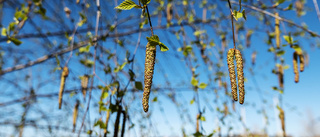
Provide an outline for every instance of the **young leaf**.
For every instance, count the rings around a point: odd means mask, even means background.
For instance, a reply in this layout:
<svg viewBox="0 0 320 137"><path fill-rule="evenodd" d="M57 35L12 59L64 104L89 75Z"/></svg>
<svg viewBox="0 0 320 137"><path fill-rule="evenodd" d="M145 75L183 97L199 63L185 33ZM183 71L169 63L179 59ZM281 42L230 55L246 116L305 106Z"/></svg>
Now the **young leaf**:
<svg viewBox="0 0 320 137"><path fill-rule="evenodd" d="M198 80L196 80L193 76L191 82L191 83L193 86L197 86L198 84Z"/></svg>
<svg viewBox="0 0 320 137"><path fill-rule="evenodd" d="M3 27L1 33L2 36L7 36L7 32L6 28Z"/></svg>
<svg viewBox="0 0 320 137"><path fill-rule="evenodd" d="M135 87L139 90L143 90L143 86L141 82L137 81L135 83Z"/></svg>
<svg viewBox="0 0 320 137"><path fill-rule="evenodd" d="M153 46L158 45L160 44L159 37L157 35L153 35L155 36L147 37L147 39L150 44L151 45L155 45Z"/></svg>
<svg viewBox="0 0 320 137"><path fill-rule="evenodd" d="M116 9L125 10L129 10L139 5L135 4L132 0L126 0L122 2L119 6L115 7Z"/></svg>
<svg viewBox="0 0 320 137"><path fill-rule="evenodd" d="M167 46L160 42L159 41L160 50L163 52L170 50L169 49Z"/></svg>
<svg viewBox="0 0 320 137"><path fill-rule="evenodd" d="M141 0L142 4L145 5L149 4L151 0Z"/></svg>
<svg viewBox="0 0 320 137"><path fill-rule="evenodd" d="M16 46L19 46L22 42L19 40L13 37L10 37L9 40L13 42Z"/></svg>
<svg viewBox="0 0 320 137"><path fill-rule="evenodd" d="M243 17L246 21L246 17L245 10L242 11Z"/></svg>
<svg viewBox="0 0 320 137"><path fill-rule="evenodd" d="M203 89L206 88L207 84L203 83L200 83L199 88Z"/></svg>

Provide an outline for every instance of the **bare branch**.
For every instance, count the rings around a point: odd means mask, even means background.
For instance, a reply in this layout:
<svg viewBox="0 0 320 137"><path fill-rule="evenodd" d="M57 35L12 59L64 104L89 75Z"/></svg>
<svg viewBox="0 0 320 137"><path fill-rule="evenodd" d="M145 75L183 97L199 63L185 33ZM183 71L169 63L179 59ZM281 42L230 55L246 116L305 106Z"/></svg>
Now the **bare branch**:
<svg viewBox="0 0 320 137"><path fill-rule="evenodd" d="M319 21L320 21L320 12L317 2L317 0L313 0L314 5L316 10Z"/></svg>
<svg viewBox="0 0 320 137"><path fill-rule="evenodd" d="M257 7L249 5L243 4L241 5L244 7L246 7L259 12L270 16L276 18L277 18L281 21L283 21L295 26L305 31L306 31L312 35L316 36L320 38L320 35L302 26L297 24L292 21L282 17L278 16L277 16L274 14L264 10L260 9ZM239 3L235 1L231 1L232 4L239 4Z"/></svg>

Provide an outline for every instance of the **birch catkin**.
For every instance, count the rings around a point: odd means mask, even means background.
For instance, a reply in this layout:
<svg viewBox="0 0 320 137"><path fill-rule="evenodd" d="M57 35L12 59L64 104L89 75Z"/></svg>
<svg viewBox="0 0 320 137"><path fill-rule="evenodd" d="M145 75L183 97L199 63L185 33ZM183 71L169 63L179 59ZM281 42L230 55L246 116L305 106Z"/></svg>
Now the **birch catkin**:
<svg viewBox="0 0 320 137"><path fill-rule="evenodd" d="M284 66L280 65L278 67L278 75L279 85L282 90L284 87L284 77L283 79L284 72L283 67Z"/></svg>
<svg viewBox="0 0 320 137"><path fill-rule="evenodd" d="M78 114L79 101L78 99L74 108L73 117L73 132L75 132L77 118Z"/></svg>
<svg viewBox="0 0 320 137"><path fill-rule="evenodd" d="M85 100L86 96L87 89L88 85L89 76L88 75L84 75L81 79L81 84L82 92L84 100Z"/></svg>
<svg viewBox="0 0 320 137"><path fill-rule="evenodd" d="M236 65L237 69L238 87L239 89L239 103L242 104L244 103L244 97L245 93L244 86L244 80L243 65L243 61L241 53L237 48L235 51L236 64L237 63Z"/></svg>
<svg viewBox="0 0 320 137"><path fill-rule="evenodd" d="M236 75L235 72L234 58L235 50L233 49L229 49L227 56L227 60L229 73L231 85L232 95L233 95L233 99L236 101L238 100L237 89Z"/></svg>
<svg viewBox="0 0 320 137"><path fill-rule="evenodd" d="M65 84L66 78L68 77L69 71L67 66L66 65L63 69L63 71L61 77L60 87L59 94L59 102L58 100L59 105L59 109L61 109L62 104L62 100Z"/></svg>
<svg viewBox="0 0 320 137"><path fill-rule="evenodd" d="M154 72L154 68L156 53L156 46L154 45L150 45L149 41L146 47L145 67L144 76L144 89L142 102L144 111L147 112L148 112L149 104L148 106L150 92L152 83L153 76Z"/></svg>
<svg viewBox="0 0 320 137"><path fill-rule="evenodd" d="M280 49L280 32L279 25L280 27L279 23L279 19L277 17L280 15L277 13L275 13L276 18L275 19L275 29L276 41L276 45L277 49Z"/></svg>
<svg viewBox="0 0 320 137"><path fill-rule="evenodd" d="M297 84L299 82L299 78L298 63L297 62L298 56L297 52L294 52L293 55L293 66L295 77L294 79Z"/></svg>
<svg viewBox="0 0 320 137"><path fill-rule="evenodd" d="M283 132L283 136L285 137L286 136L285 125L285 116L284 112L282 108L279 109L280 111L279 117L281 121L281 125Z"/></svg>
<svg viewBox="0 0 320 137"><path fill-rule="evenodd" d="M302 54L299 55L300 67L300 72L303 72L304 70L304 66L305 62L304 59L304 55Z"/></svg>

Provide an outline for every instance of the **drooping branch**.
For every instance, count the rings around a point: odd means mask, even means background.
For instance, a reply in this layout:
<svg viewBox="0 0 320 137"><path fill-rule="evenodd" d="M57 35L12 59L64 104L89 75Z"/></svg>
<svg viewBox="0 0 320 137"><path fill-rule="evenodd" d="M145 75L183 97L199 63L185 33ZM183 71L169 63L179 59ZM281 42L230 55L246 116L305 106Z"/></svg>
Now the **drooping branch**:
<svg viewBox="0 0 320 137"><path fill-rule="evenodd" d="M244 7L246 7L259 12L270 16L274 18L276 18L287 23L297 27L311 34L312 35L320 38L320 35L308 29L307 28L297 24L292 21L287 19L283 17L278 16L265 10L263 10L257 7L249 5L243 4L241 5ZM235 1L231 1L232 4L239 4L239 3Z"/></svg>

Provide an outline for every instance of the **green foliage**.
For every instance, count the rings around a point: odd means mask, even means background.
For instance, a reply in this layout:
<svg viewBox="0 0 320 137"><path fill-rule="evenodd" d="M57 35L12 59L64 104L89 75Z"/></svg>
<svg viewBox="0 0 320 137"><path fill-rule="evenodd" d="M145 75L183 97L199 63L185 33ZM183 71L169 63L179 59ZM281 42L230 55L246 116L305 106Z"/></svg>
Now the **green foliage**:
<svg viewBox="0 0 320 137"><path fill-rule="evenodd" d="M140 6L136 4L134 4L136 3L131 0L126 0L122 2L119 6L115 7L116 9L125 10L129 10L135 7L137 8Z"/></svg>
<svg viewBox="0 0 320 137"><path fill-rule="evenodd" d="M168 47L161 42L160 43L159 38L157 35L153 35L155 36L147 37L147 39L151 46L154 46L159 45L160 46L160 50L163 52L167 51L170 49Z"/></svg>

